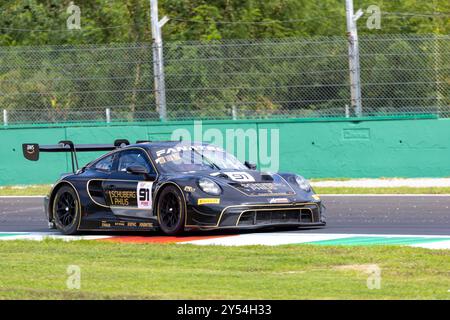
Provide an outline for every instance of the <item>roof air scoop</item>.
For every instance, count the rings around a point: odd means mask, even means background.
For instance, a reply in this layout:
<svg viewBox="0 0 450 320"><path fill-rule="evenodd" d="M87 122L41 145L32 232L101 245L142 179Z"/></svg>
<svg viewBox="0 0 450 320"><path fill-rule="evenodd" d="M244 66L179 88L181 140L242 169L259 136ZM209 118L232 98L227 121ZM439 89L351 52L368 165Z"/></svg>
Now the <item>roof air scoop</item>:
<svg viewBox="0 0 450 320"><path fill-rule="evenodd" d="M273 176L269 173L265 172L261 172L261 179L262 181L266 181L273 182L274 180Z"/></svg>

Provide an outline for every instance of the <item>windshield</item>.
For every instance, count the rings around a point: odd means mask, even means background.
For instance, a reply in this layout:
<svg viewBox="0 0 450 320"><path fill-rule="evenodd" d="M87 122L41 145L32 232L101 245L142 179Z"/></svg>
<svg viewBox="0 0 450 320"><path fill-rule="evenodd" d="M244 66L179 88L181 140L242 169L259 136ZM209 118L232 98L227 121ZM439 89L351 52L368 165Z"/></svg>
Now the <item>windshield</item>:
<svg viewBox="0 0 450 320"><path fill-rule="evenodd" d="M247 167L233 156L222 149L214 146L192 145L184 145L171 148L158 150L154 152L154 156L155 162L159 169L165 172L177 172L200 171L214 171L226 169L227 170L247 170Z"/></svg>

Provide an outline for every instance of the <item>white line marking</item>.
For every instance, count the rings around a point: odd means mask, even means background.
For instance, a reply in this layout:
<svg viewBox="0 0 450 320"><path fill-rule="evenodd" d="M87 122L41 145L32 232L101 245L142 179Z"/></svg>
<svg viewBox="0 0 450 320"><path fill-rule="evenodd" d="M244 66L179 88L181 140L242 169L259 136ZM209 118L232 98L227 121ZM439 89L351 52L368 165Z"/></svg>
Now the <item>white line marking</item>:
<svg viewBox="0 0 450 320"><path fill-rule="evenodd" d="M431 187L450 187L450 178L386 178L382 179L372 178L356 178L358 179L342 180L335 180L331 179L315 181L311 181L312 186L323 187L370 187L374 188L385 187Z"/></svg>
<svg viewBox="0 0 450 320"><path fill-rule="evenodd" d="M450 249L450 240L448 241L444 241L428 243L422 243L410 245L410 246L415 247L425 248L430 249Z"/></svg>
<svg viewBox="0 0 450 320"><path fill-rule="evenodd" d="M19 232L15 233L11 232L8 234L17 234L10 236L0 237L0 241L23 240L28 240L41 241L45 239L51 239L67 241L88 240L94 240L110 238L112 237L110 236L91 235L87 236L71 236L63 235L57 232L49 232L21 233ZM1 232L1 234L7 234L7 232Z"/></svg>
<svg viewBox="0 0 450 320"><path fill-rule="evenodd" d="M198 240L183 242L186 243L200 245L220 245L233 246L256 245L266 245L270 246L290 244L294 244L316 241L331 240L339 238L344 238L351 237L351 235L338 235L340 236L324 234L285 234L268 233L264 234L248 234L222 238Z"/></svg>
<svg viewBox="0 0 450 320"><path fill-rule="evenodd" d="M37 196L0 196L0 200L2 198L8 199L9 198L45 198L45 196L35 195Z"/></svg>
<svg viewBox="0 0 450 320"><path fill-rule="evenodd" d="M325 235L336 236L346 236L348 235L354 237L401 237L399 238L408 237L428 238L432 239L437 238L450 238L450 235L429 235L407 234L358 234L336 233L325 233ZM306 233L295 233L287 231L290 233L294 234L309 235ZM311 235L316 235L313 233L311 233ZM272 234L276 235L276 232ZM316 234L320 234L322 233L318 233Z"/></svg>
<svg viewBox="0 0 450 320"><path fill-rule="evenodd" d="M332 196L335 197L354 197L352 196L361 197L367 196L370 197L385 197L383 196L390 197L450 197L450 194L319 194L320 197Z"/></svg>
<svg viewBox="0 0 450 320"><path fill-rule="evenodd" d="M6 232L0 231L0 235L3 234L30 234L30 232Z"/></svg>
<svg viewBox="0 0 450 320"><path fill-rule="evenodd" d="M234 246L257 245L275 246L280 245L293 244L312 243L317 241L336 240L357 237L401 238L422 238L424 243L417 243L406 245L408 246L425 248L430 249L450 249L450 235L410 235L388 234L351 234L333 233L329 234L319 233L306 233L287 231L285 232L257 233L249 234L240 234L227 237L212 238L181 242L182 244L211 245ZM2 232L0 233L7 236L0 237L0 241L21 240L28 240L41 241L45 239L53 239L65 241L90 240L108 239L114 236L106 235L66 236L56 231L53 232ZM434 242L426 242L430 239L443 240Z"/></svg>
<svg viewBox="0 0 450 320"><path fill-rule="evenodd" d="M426 239L446 239L450 238L450 235L408 235L376 234L333 234L286 232L278 232L276 233L267 233L243 234L229 237L219 238L205 239L183 242L181 243L186 243L200 245L218 245L233 246L256 245L272 245L294 244L307 243L316 241L335 240L347 238L360 237L398 238L412 237L415 238L423 238L426 243ZM446 241L442 241L444 244L440 246L436 246L436 249L450 249L450 240ZM430 250L435 248L430 244ZM420 247L420 244L415 245Z"/></svg>

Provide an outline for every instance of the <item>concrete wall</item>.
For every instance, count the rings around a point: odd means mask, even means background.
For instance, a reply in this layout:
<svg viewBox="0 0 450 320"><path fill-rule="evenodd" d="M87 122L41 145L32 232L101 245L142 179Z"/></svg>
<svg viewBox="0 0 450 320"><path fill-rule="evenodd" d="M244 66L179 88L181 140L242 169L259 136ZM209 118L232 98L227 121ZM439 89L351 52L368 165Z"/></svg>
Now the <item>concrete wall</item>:
<svg viewBox="0 0 450 320"><path fill-rule="evenodd" d="M227 129L244 129L238 135L251 133L248 128L257 133L257 142L246 139L247 147L257 148L259 156L256 160L260 166L264 167L263 129L267 129L268 135L276 138L277 128L279 136L279 171L297 172L309 178L340 177L437 177L450 176L450 119L382 120L344 121L313 121L288 119L272 121L206 121L202 123L203 137L208 132L212 142L220 144L214 137L214 133L222 132L226 141ZM58 127L21 127L0 129L0 185L51 183L57 179L60 173L70 171L70 163L66 154L41 154L41 160L37 162L26 161L22 156L21 143L54 144L61 140L71 140L77 143L110 143L117 138L125 138L131 141L148 139L153 140L168 140L175 129L185 129L190 132L193 138L197 138L193 122L170 122L168 123L148 123L128 125L124 124L82 126L70 125ZM242 142L235 142L224 141L224 147L234 149L235 154L242 146ZM80 163L84 163L95 158L99 153L79 154ZM268 154L278 151L269 146Z"/></svg>

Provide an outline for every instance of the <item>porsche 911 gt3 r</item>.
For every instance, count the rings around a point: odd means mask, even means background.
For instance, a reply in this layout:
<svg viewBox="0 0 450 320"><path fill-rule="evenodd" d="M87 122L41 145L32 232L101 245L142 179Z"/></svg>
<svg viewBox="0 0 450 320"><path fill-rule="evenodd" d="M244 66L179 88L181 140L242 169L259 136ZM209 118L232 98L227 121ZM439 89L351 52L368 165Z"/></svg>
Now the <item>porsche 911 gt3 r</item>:
<svg viewBox="0 0 450 320"><path fill-rule="evenodd" d="M64 234L74 234L86 231L140 231L161 230L168 235L176 235L188 230L207 230L228 228L251 229L273 227L320 227L326 224L320 199L302 176L294 174L261 172L248 162L242 163L232 155L213 145L202 143L171 141L139 142L130 145L127 140L117 140L112 145L75 145L70 141L62 141L56 145L23 144L23 153L28 160L37 161L41 152L70 152L72 161L73 173L63 175L55 184L45 200L45 209L50 227L55 227ZM99 158L78 169L77 152L110 151Z"/></svg>

